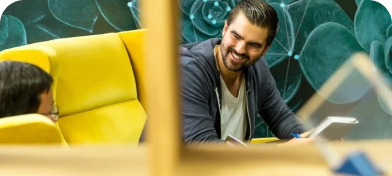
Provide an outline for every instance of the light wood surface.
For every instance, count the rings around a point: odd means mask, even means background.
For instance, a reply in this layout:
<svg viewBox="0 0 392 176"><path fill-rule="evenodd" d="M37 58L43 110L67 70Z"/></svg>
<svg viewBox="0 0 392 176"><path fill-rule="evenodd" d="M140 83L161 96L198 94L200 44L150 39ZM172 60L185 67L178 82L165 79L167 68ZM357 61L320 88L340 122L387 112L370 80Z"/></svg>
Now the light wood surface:
<svg viewBox="0 0 392 176"><path fill-rule="evenodd" d="M0 149L0 175L5 176L11 175L26 176L50 175L63 176L67 175L80 176L101 176L114 175L119 176L138 175L142 176L151 174L151 168L147 159L149 150L147 150L148 146L141 146L137 148L128 146L83 146L70 148L29 146L23 147L2 146ZM319 151L314 145L310 145L298 147L279 147L264 144L262 145L253 145L249 148L242 148L222 146L208 146L193 148L188 148L184 150L179 161L179 165L175 169L173 175L177 175L181 176L220 175L234 176L241 175L296 175L323 176L334 175ZM392 141L358 141L356 142L350 142L332 143L331 146L342 156L349 151L360 150L367 152L368 156L378 165L388 173L385 175L392 175L392 152L390 149L392 145Z"/></svg>
<svg viewBox="0 0 392 176"><path fill-rule="evenodd" d="M0 175L3 176L84 176L114 176L137 175L143 176L148 175L148 165L147 161L146 148L144 147L137 148L129 146L96 147L92 146L76 147L70 148L54 146L0 146Z"/></svg>
<svg viewBox="0 0 392 176"><path fill-rule="evenodd" d="M229 176L242 175L280 175L285 176L290 175L307 176L330 176L334 174L319 150L315 145L290 147L278 147L266 145L258 145L247 149L210 147L203 149L196 149L188 150L182 160L180 170L178 175L225 175ZM392 152L390 149L392 142L382 141L358 141L356 142L348 142L332 143L331 146L342 158L348 153L357 150L365 151L369 157L380 167L386 171L386 175L392 175Z"/></svg>

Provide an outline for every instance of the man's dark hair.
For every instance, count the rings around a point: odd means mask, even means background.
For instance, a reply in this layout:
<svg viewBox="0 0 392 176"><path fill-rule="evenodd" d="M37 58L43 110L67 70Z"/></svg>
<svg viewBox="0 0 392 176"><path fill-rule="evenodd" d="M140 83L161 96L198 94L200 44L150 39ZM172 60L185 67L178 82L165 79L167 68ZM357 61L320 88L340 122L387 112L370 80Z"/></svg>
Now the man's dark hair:
<svg viewBox="0 0 392 176"><path fill-rule="evenodd" d="M244 14L251 24L268 29L267 46L272 44L277 32L279 21L277 13L274 8L267 3L267 2L260 0L243 0L238 3L231 11L227 20L227 25L230 25L240 12Z"/></svg>
<svg viewBox="0 0 392 176"><path fill-rule="evenodd" d="M12 61L4 61L0 63L0 117L5 117L26 114L33 113L37 112L41 102L40 95L41 94L50 90L53 80L51 76L46 72L37 66L28 63Z"/></svg>

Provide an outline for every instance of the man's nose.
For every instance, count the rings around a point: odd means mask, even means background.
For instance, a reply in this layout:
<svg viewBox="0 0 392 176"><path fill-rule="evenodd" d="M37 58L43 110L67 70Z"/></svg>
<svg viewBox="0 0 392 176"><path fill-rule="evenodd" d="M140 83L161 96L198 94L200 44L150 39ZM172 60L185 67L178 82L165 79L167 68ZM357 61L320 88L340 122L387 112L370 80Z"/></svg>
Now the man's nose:
<svg viewBox="0 0 392 176"><path fill-rule="evenodd" d="M236 46L235 48L237 53L240 54L245 54L246 52L246 43L243 41L239 41Z"/></svg>

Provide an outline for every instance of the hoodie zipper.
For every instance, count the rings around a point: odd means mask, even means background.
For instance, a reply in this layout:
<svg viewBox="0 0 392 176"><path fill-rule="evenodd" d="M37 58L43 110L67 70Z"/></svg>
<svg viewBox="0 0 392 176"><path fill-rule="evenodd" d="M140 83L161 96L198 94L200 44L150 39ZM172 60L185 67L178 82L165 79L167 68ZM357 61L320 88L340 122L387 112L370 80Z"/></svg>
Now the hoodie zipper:
<svg viewBox="0 0 392 176"><path fill-rule="evenodd" d="M249 104L249 96L248 96L250 92L248 89L247 94L247 102L246 100L247 106L246 104L247 108L247 115L249 126L249 142L251 142L252 127L250 121L251 123L249 113L249 106L248 108Z"/></svg>
<svg viewBox="0 0 392 176"><path fill-rule="evenodd" d="M216 86L215 90L218 104L218 106L220 114L222 114L221 110L220 99L218 89Z"/></svg>

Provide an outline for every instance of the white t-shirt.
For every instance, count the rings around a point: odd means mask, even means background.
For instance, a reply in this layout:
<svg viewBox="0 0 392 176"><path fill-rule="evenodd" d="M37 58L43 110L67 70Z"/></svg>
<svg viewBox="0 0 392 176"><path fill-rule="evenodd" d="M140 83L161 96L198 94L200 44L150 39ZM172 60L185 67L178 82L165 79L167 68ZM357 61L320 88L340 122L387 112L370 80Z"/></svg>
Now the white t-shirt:
<svg viewBox="0 0 392 176"><path fill-rule="evenodd" d="M221 84L221 94L222 98L221 111L221 139L226 141L227 136L230 135L244 142L245 137L246 123L247 117L246 119L247 113L247 97L246 93L245 80L244 76L243 76L240 87L238 97L233 96L227 87L222 77L220 78Z"/></svg>

